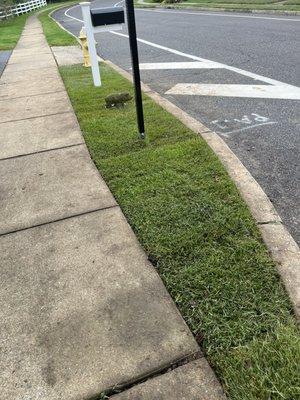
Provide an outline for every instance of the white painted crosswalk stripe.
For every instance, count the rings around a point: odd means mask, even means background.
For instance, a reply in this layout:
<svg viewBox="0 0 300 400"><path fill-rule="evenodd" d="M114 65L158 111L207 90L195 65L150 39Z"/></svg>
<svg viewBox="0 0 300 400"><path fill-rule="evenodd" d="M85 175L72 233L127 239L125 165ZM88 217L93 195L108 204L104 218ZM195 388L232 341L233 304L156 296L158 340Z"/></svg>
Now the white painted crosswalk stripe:
<svg viewBox="0 0 300 400"><path fill-rule="evenodd" d="M224 69L245 76L254 80L266 83L266 85L215 84L189 84L179 83L166 92L166 94L211 96L249 98L262 98L275 99L296 100L300 100L300 88L289 84L235 67L206 59L193 55L139 38L138 42L194 61L187 62L172 62L150 63L144 63L140 64L140 69L145 70L171 70L180 69L184 70L189 69ZM68 14L71 9L79 6L74 6L65 11L65 15L70 18L82 22L81 20ZM110 33L124 38L128 38L128 34L112 31Z"/></svg>
<svg viewBox="0 0 300 400"><path fill-rule="evenodd" d="M191 84L179 83L166 92L166 94L181 95L189 95L212 96L231 97L254 98L284 99L293 100L300 100L300 88L289 85L249 85L227 84Z"/></svg>

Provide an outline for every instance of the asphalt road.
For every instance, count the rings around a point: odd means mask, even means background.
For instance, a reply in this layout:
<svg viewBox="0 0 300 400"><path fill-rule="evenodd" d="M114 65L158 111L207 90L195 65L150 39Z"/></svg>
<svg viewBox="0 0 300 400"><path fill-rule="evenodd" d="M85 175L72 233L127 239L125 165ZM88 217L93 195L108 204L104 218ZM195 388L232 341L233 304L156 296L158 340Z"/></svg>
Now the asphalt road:
<svg viewBox="0 0 300 400"><path fill-rule="evenodd" d="M13 51L0 51L0 78L4 70L9 59L12 52Z"/></svg>
<svg viewBox="0 0 300 400"><path fill-rule="evenodd" d="M296 240L300 242L299 180L300 117L300 89L296 86L300 86L300 18L275 15L258 15L169 10L153 10L137 9L136 14L142 81L216 132L222 137L261 185L275 206L289 230ZM98 52L101 57L109 59L126 70L130 70L130 56L126 29L112 33L97 34ZM68 10L63 8L52 15L68 30L77 36L82 26L80 8L76 6ZM107 0L93 1L93 7L102 7L111 6L114 2Z"/></svg>

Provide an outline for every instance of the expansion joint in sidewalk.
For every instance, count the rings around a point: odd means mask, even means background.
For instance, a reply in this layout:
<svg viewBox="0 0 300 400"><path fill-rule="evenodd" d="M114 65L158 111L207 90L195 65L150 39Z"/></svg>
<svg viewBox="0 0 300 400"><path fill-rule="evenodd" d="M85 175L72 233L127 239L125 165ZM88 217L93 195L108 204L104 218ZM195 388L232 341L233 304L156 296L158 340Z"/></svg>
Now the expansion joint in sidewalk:
<svg viewBox="0 0 300 400"><path fill-rule="evenodd" d="M30 117L23 118L10 120L0 122L0 126L2 124L8 123L21 121L26 120L30 120L39 118L52 116L66 114L72 114L73 116L73 112L71 111L65 111L61 112L53 113L39 115Z"/></svg>
<svg viewBox="0 0 300 400"><path fill-rule="evenodd" d="M114 205L109 206L101 208L101 207L96 209L90 210L80 213L74 214L61 218L56 219L49 221L44 222L39 224L35 224L30 226L18 229L0 233L0 237L16 233L18 232L25 231L35 228L63 221L82 216L94 213L111 209L116 208L120 207L119 206L118 204L114 204Z"/></svg>
<svg viewBox="0 0 300 400"><path fill-rule="evenodd" d="M121 383L111 388L105 390L100 394L104 394L109 397L119 394L126 391L151 379L156 378L165 374L191 362L199 359L204 358L203 352L199 351L194 353L190 354L171 363L155 370L145 376L143 376L133 381ZM87 400L94 400L95 397L93 397Z"/></svg>
<svg viewBox="0 0 300 400"><path fill-rule="evenodd" d="M80 146L85 145L85 143L84 142L80 142L75 144L58 147L42 150L41 150L34 152L26 153L8 157L2 158L0 158L0 161L4 161L7 160L12 159L29 156L38 154L43 153L45 153L53 151L60 150L68 148Z"/></svg>
<svg viewBox="0 0 300 400"><path fill-rule="evenodd" d="M34 97L38 96L51 94L64 92L65 94L65 90L63 89L59 89L61 90L47 91L47 92L25 95L11 97L7 96L0 96L0 101L12 100L16 99L25 98Z"/></svg>

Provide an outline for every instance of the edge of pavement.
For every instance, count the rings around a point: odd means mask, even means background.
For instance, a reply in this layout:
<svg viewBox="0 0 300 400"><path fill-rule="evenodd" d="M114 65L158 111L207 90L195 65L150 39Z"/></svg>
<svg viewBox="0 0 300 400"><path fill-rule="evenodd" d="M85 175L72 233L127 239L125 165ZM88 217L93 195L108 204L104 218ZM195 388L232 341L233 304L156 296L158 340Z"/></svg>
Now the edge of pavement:
<svg viewBox="0 0 300 400"><path fill-rule="evenodd" d="M292 10L286 10L264 9L254 9L232 8L227 8L205 7L197 6L197 3L192 3L196 6L191 6L192 2L184 4L184 3L165 4L161 3L149 3L142 0L138 0L136 4L137 8L160 9L164 9L169 10L167 9L182 10L191 10L200 12L203 11L209 11L217 13L220 12L246 13L249 14L264 14L277 15L296 16L300 15L300 11Z"/></svg>
<svg viewBox="0 0 300 400"><path fill-rule="evenodd" d="M235 154L233 152L221 137L183 110L153 90L147 85L141 82L142 91L163 108L178 119L190 129L203 138L218 157L227 171L229 175L236 185L243 199L246 203L260 231L263 240L272 258L275 262L279 273L292 303L297 322L300 323L300 250L298 245L286 228L272 203L262 188ZM98 59L104 62L129 81L133 82L132 75L109 60L102 60L98 55ZM73 34L67 30L57 21L50 15L59 8L57 8L49 14L50 18L58 24L61 28L76 38L79 44L79 39Z"/></svg>

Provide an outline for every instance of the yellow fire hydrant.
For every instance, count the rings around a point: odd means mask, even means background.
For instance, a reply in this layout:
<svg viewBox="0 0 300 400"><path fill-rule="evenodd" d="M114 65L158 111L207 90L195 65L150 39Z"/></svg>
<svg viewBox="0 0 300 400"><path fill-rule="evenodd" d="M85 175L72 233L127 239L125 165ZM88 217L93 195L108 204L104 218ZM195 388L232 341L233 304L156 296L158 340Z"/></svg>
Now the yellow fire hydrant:
<svg viewBox="0 0 300 400"><path fill-rule="evenodd" d="M81 43L83 53L84 63L83 65L86 67L91 67L90 58L88 47L87 37L84 28L82 28L79 35L79 39Z"/></svg>

